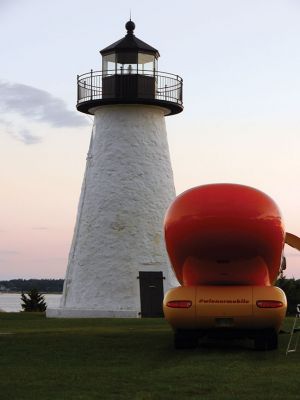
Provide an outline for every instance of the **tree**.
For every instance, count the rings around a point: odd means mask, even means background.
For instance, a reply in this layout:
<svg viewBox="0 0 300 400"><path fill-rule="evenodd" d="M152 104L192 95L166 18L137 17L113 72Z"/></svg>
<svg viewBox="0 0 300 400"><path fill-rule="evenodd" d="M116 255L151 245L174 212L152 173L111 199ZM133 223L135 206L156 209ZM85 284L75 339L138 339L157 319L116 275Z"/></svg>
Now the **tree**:
<svg viewBox="0 0 300 400"><path fill-rule="evenodd" d="M295 280L295 278L287 278L283 275L277 280L276 285L284 291L286 295L288 303L288 306L287 313L290 314L294 315L296 312L296 307L300 302L300 280Z"/></svg>
<svg viewBox="0 0 300 400"><path fill-rule="evenodd" d="M22 302L21 306L24 312L43 312L46 310L47 306L46 304L44 295L40 294L38 290L33 288L26 293L28 294L24 294L22 291L21 298Z"/></svg>

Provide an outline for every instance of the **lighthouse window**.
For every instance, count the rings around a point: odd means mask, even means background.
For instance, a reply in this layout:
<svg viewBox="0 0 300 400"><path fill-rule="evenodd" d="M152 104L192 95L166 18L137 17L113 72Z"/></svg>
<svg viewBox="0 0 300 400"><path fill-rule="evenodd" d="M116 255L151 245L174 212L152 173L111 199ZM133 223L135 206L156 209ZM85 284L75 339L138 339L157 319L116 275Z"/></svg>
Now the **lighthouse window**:
<svg viewBox="0 0 300 400"><path fill-rule="evenodd" d="M115 66L116 68L115 62L116 56L113 52L113 54L109 54L105 56L103 56L102 60L102 64L103 76L105 76L115 74Z"/></svg>
<svg viewBox="0 0 300 400"><path fill-rule="evenodd" d="M155 63L156 59L155 59L154 55L151 55L143 53L139 53L138 56L138 67L139 73L145 74L148 75L153 75L153 71L155 70Z"/></svg>
<svg viewBox="0 0 300 400"><path fill-rule="evenodd" d="M117 74L136 74L137 72L137 53L120 53L118 54L117 55L117 65L116 63L117 69Z"/></svg>

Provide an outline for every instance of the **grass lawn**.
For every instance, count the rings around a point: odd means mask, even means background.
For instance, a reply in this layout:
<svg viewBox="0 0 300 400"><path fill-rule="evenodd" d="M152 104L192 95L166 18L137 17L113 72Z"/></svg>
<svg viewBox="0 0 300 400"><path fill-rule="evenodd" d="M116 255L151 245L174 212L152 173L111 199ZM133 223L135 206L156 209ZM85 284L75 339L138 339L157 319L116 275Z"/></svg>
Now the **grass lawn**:
<svg viewBox="0 0 300 400"><path fill-rule="evenodd" d="M280 335L279 350L266 352L253 351L251 342L211 342L202 343L197 350L173 350L172 332L167 323L162 319L46 319L43 314L13 313L0 313L0 400L7 400L70 400L114 399L153 400L236 399L240 400L281 399L300 399L300 346L298 352L285 355L289 335L285 334ZM285 329L290 329L293 319L287 319Z"/></svg>

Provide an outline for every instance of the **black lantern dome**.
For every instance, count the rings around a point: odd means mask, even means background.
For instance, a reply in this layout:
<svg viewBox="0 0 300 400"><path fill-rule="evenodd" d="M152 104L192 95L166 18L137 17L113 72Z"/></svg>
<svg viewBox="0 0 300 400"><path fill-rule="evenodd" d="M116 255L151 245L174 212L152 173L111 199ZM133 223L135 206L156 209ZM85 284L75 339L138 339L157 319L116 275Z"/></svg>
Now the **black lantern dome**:
<svg viewBox="0 0 300 400"><path fill-rule="evenodd" d="M135 23L130 20L125 25L127 32L125 37L114 43L100 51L101 55L104 56L108 54L114 53L127 53L131 51L135 53L144 53L155 56L156 60L159 56L159 52L156 49L134 36Z"/></svg>
<svg viewBox="0 0 300 400"><path fill-rule="evenodd" d="M130 19L125 26L127 33L123 38L100 51L102 58L102 71L96 72L92 70L89 73L78 76L78 96L77 109L82 112L92 114L94 108L102 105L115 104L144 104L161 106L168 110L167 114L175 114L183 111L182 98L182 80L179 76L167 73L158 72L157 61L160 56L158 50L139 39L134 34L135 24Z"/></svg>

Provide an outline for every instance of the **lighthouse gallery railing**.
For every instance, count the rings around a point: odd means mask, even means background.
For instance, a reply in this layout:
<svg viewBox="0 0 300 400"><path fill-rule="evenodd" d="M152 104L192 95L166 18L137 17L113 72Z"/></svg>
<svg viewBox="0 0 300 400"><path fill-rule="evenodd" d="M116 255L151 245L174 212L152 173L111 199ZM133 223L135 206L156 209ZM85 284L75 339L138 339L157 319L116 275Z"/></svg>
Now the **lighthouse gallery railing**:
<svg viewBox="0 0 300 400"><path fill-rule="evenodd" d="M155 84L154 83L153 99L165 101L182 105L182 87L183 81L180 76L168 73L157 71L139 71L130 69L130 73L125 71L116 74L116 71L94 71L92 70L88 73L77 76L77 104L79 104L87 101L100 100L104 99L106 96L103 90L103 84L107 78L119 77L118 83L124 86L123 90L121 86L121 93L125 93L128 86L128 81L127 77L142 77L140 76L147 77L144 79L153 79ZM141 84L141 88L137 92L135 96L138 99L149 98L149 93L146 88L144 92ZM109 97L119 97L117 96L113 95ZM120 96L124 98L124 94Z"/></svg>

